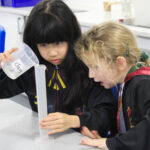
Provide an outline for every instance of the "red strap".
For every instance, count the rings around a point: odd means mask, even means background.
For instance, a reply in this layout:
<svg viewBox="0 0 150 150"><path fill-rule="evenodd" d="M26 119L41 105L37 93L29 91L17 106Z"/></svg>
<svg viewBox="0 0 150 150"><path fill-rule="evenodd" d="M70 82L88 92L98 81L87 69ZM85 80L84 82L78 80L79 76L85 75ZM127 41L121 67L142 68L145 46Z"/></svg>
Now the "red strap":
<svg viewBox="0 0 150 150"><path fill-rule="evenodd" d="M119 134L120 132L120 100L118 100L118 105L117 118L117 128Z"/></svg>
<svg viewBox="0 0 150 150"><path fill-rule="evenodd" d="M120 85L119 94L118 101L118 105L117 118L117 128L119 134L120 132L120 113L122 106L122 87Z"/></svg>
<svg viewBox="0 0 150 150"><path fill-rule="evenodd" d="M150 67L143 67L127 75L126 79L125 77L125 82L129 81L129 80L135 76L140 75L150 75Z"/></svg>

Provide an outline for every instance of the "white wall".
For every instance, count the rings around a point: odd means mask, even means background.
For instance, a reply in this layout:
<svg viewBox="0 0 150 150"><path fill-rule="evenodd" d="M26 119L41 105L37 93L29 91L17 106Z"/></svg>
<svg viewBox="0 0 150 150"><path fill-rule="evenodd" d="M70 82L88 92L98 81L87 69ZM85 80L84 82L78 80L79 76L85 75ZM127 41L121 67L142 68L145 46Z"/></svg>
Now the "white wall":
<svg viewBox="0 0 150 150"><path fill-rule="evenodd" d="M92 8L90 9L94 8L95 9L101 6L102 4L102 0L62 0L65 2L70 6L73 8L80 9L80 8L82 9L89 8L87 9Z"/></svg>

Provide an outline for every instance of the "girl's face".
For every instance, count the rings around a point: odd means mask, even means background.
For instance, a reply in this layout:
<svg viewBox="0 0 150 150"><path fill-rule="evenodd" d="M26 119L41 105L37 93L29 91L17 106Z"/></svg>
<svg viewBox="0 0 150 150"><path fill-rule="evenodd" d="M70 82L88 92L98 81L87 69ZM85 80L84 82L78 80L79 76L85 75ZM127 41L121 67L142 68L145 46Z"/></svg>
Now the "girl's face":
<svg viewBox="0 0 150 150"><path fill-rule="evenodd" d="M100 82L100 85L103 86L104 86L104 88L108 89L116 85L117 83L118 85L118 79L119 77L117 69L115 66L111 68L109 66L106 62L102 60L97 62L98 63L92 64L91 64L87 61L84 60L85 64L88 66L89 70L89 78L93 78L95 82Z"/></svg>
<svg viewBox="0 0 150 150"><path fill-rule="evenodd" d="M61 64L65 57L67 53L68 49L68 43L66 42L56 42L54 43L49 43L51 44L45 43L43 43L37 44L37 47L42 58L51 63L55 65L57 65Z"/></svg>

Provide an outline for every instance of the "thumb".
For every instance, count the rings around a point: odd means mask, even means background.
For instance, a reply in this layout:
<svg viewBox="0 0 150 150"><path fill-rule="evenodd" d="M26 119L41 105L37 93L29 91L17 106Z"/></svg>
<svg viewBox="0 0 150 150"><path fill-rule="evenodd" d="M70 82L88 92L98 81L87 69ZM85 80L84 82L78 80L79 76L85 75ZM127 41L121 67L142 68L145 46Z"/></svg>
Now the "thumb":
<svg viewBox="0 0 150 150"><path fill-rule="evenodd" d="M99 135L98 131L94 130L92 130L92 134L94 135L96 139L100 139L103 138Z"/></svg>

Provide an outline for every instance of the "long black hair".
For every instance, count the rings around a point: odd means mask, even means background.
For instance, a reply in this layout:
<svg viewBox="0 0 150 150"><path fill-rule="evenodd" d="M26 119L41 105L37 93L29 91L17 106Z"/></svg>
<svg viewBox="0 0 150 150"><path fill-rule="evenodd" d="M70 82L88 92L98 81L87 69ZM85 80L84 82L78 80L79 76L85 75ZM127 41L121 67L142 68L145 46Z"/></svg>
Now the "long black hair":
<svg viewBox="0 0 150 150"><path fill-rule="evenodd" d="M41 57L37 48L37 44L42 43L52 43L62 41L66 41L68 44L68 51L66 56L64 60L61 65L65 72L67 83L68 88L66 89L68 90L65 99L65 104L73 104L73 101L79 99L86 99L85 96L86 98L87 87L89 87L88 70L86 67L76 56L73 48L74 44L80 36L81 34L81 30L75 16L68 6L63 2L59 0L45 0L36 5L31 12L27 20L26 25L24 30L23 41L29 45L33 50L38 57L40 62L46 64L50 63L45 60Z"/></svg>

